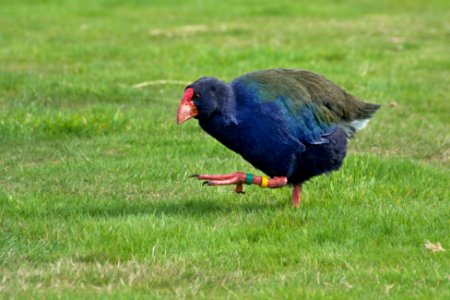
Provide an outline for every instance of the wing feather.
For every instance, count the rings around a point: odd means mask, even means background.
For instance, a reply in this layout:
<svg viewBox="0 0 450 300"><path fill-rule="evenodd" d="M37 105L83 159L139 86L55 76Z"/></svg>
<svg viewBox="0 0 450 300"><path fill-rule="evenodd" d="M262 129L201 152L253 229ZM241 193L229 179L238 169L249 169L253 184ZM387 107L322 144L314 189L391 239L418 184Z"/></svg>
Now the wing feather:
<svg viewBox="0 0 450 300"><path fill-rule="evenodd" d="M269 69L271 70L258 71L246 74L232 81L247 87L248 93L256 97L255 101L266 102L276 102L283 106L287 115L293 119L298 130L303 131L303 138L310 143L322 143L326 141L323 137L327 135L339 125L343 126L348 137L352 137L354 133L365 125L374 112L378 109L379 105L364 102L351 95L324 77L308 71L289 69Z"/></svg>

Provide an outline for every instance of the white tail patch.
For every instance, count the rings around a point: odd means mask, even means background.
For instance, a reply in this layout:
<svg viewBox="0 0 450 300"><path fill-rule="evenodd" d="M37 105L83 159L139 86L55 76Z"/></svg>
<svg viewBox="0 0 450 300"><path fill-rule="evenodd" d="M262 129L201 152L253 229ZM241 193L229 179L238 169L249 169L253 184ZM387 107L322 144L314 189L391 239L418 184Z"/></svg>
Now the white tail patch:
<svg viewBox="0 0 450 300"><path fill-rule="evenodd" d="M356 130L360 130L367 126L367 125L369 121L369 119L359 119L361 120L356 120L351 122L350 125L351 126L355 128Z"/></svg>
<svg viewBox="0 0 450 300"><path fill-rule="evenodd" d="M347 137L349 138L353 137L356 132L357 131L362 129L368 125L369 119L360 119L350 122L346 122L342 124Z"/></svg>

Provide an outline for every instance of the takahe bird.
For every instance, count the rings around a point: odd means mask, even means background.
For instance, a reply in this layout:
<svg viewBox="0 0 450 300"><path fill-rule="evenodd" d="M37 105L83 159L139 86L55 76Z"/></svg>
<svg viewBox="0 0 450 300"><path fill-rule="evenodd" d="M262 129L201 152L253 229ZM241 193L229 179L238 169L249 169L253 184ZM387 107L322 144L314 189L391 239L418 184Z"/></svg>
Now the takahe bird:
<svg viewBox="0 0 450 300"><path fill-rule="evenodd" d="M352 137L356 131L365 127L374 113L380 106L359 100L322 76L309 71L289 69L270 69L245 74L227 83L212 77L202 77L185 88L183 97L178 109L177 123L180 124L193 117L199 120L200 127L227 147L239 154L256 168L267 174L270 178L263 176L255 176L241 172L221 175L198 174L193 176L212 186L221 185L236 185L236 192L243 193L243 184L255 184L262 187L277 188L290 184L294 186L292 200L294 206L299 207L302 183L315 176L333 171L340 168L346 154L347 140Z"/></svg>

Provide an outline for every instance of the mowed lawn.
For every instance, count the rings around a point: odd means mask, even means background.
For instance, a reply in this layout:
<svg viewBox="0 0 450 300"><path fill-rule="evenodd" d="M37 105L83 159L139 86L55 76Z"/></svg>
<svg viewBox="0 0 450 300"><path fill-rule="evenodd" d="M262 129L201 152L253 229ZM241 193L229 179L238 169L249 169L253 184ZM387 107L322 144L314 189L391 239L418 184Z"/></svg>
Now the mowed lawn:
<svg viewBox="0 0 450 300"><path fill-rule="evenodd" d="M450 4L446 1L136 1L44 1L0 0L0 298L177 298L286 299L315 298L366 299L450 299L450 87ZM207 188L188 176L195 173L260 172L200 130L195 121L176 126L176 110L186 84L206 74L227 80L249 71L274 67L299 68L321 73L356 96L383 105L368 126L353 139L343 168L329 176L318 177L305 184L301 207L294 210L290 204L291 189L268 190L250 186L244 195L233 194L233 187Z"/></svg>

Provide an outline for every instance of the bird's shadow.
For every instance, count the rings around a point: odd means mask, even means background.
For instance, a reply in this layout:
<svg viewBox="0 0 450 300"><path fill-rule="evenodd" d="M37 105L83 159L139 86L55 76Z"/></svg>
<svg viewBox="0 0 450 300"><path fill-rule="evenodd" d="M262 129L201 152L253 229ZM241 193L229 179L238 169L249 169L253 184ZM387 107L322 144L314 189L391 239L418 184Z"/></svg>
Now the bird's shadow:
<svg viewBox="0 0 450 300"><path fill-rule="evenodd" d="M67 207L59 211L59 216L72 217L75 215L81 215L93 217L118 217L148 215L160 216L167 215L175 215L189 217L203 217L207 215L216 215L238 213L251 213L265 211L281 210L286 208L288 204L277 200L271 201L244 200L239 202L233 201L222 201L218 202L212 199L196 198L192 198L184 201L147 201L131 202L125 201L112 201L102 205L91 205L72 207Z"/></svg>

